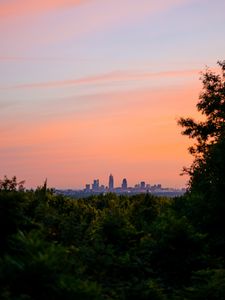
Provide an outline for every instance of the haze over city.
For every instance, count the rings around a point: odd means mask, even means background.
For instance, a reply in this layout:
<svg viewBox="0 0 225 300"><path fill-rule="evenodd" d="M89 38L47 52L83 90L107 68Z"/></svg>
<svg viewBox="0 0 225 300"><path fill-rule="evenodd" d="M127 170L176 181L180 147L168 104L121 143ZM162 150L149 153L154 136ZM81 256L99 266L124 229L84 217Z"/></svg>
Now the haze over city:
<svg viewBox="0 0 225 300"><path fill-rule="evenodd" d="M182 116L193 116L198 118L195 108L201 88L200 72L207 65L212 69L216 68L216 61L224 57L225 44L224 35L225 28L224 23L225 2L221 0L160 0L156 1L146 0L54 0L37 1L21 0L8 1L2 0L0 4L0 105L0 177L16 175L20 179L26 179L26 187L35 187L42 184L47 177L49 186L60 188L82 188L96 177L102 182L107 182L109 173L115 174L115 186L121 185L122 179L127 177L131 186L141 181L156 183L176 188L185 187L188 177L180 176L183 166L188 166L192 159L187 150L190 141L181 134L176 120Z"/></svg>

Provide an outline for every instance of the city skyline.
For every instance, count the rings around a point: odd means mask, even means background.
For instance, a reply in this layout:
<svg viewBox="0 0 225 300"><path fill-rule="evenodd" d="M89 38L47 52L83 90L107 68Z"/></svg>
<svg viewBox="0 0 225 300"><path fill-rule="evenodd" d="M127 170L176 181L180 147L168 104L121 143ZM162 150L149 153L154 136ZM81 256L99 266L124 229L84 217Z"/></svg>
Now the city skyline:
<svg viewBox="0 0 225 300"><path fill-rule="evenodd" d="M114 186L114 177L111 173L108 178L108 185L106 185L97 178L93 179L92 183L86 183L84 188L78 189L74 188L60 189L54 189L56 194L60 194L71 197L76 198L85 198L89 197L93 195L97 195L101 194L104 195L108 193L113 193L119 195L126 195L130 196L138 194L152 194L156 196L175 197L181 196L186 192L186 188L181 188L167 187L163 186L159 183L155 184L143 181L138 182L133 186L128 184L127 178L123 178L121 184L117 186Z"/></svg>
<svg viewBox="0 0 225 300"><path fill-rule="evenodd" d="M225 41L222 37L225 32L225 2L221 0L121 0L59 0L55 1L45 0L33 1L25 0L2 1L0 5L0 105L0 178L6 175L10 178L15 175L19 179L27 181L25 186L34 188L43 184L47 177L49 186L59 188L75 187L80 188L97 176L101 183L108 179L106 174L116 174L114 185L121 184L124 177L128 178L128 184L133 185L140 180L160 183L164 186L180 188L186 185L188 178L180 175L184 166L190 166L192 159L187 150L191 140L181 135L177 122L180 116L200 118L195 106L202 88L199 78L206 65L215 70L217 60L224 59Z"/></svg>
<svg viewBox="0 0 225 300"><path fill-rule="evenodd" d="M100 181L99 178L95 177L92 181L93 182L87 182L83 188L87 190L94 190L103 189L112 190L120 188L124 189L133 188L147 189L153 186L162 187L162 184L159 182L152 182L148 181L140 180L134 184L129 184L129 179L126 177L123 178L119 184L119 180L117 178L117 184L114 184L116 176L115 178L111 172L110 175L108 177L108 184L104 184L107 182L107 178L105 181ZM174 188L176 187L168 186L164 186L164 188ZM181 187L181 189L184 188L186 187ZM75 188L77 187L72 187Z"/></svg>

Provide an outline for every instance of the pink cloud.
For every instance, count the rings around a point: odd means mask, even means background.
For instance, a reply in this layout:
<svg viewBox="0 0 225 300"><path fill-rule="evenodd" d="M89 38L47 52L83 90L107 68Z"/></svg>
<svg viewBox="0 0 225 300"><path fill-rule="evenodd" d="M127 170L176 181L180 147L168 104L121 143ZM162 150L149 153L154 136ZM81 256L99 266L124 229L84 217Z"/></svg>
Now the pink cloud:
<svg viewBox="0 0 225 300"><path fill-rule="evenodd" d="M12 1L6 1L2 3L0 3L0 16L1 18L6 17L10 17L27 15L34 14L42 13L46 11L53 10L59 8L66 8L66 7L79 5L81 3L85 1L83 0L37 0L39 1L24 0L14 1L16 0Z"/></svg>
<svg viewBox="0 0 225 300"><path fill-rule="evenodd" d="M133 23L138 22L145 17L154 15L178 5L184 4L187 0L159 0L157 1L143 0L138 3L137 1L123 0L122 5L120 0L109 0L105 1L91 0L42 0L38 1L20 0L6 2L0 4L0 17L2 24L0 30L6 37L8 47L12 48L18 52L34 48L41 45L43 46L60 42L74 38L78 39L96 32L106 31ZM55 22L53 17L51 25L49 16L41 23L37 23L39 20L33 16L38 15L58 9L59 13L61 9L79 5L79 4L88 2L86 6L82 6L76 17L70 15L59 22ZM21 16L18 23L17 16ZM7 49L4 51L7 53Z"/></svg>
<svg viewBox="0 0 225 300"><path fill-rule="evenodd" d="M7 62L24 61L34 61L32 62L40 61L45 61L49 62L56 61L56 62L61 61L59 62L64 61L66 62L71 61L77 61L88 62L93 61L93 59L83 58L82 57L78 58L74 58L58 57L54 56L56 57L38 56L40 57L36 56L10 56L4 55L6 56L0 56L0 62Z"/></svg>
<svg viewBox="0 0 225 300"><path fill-rule="evenodd" d="M0 17L9 17L24 15L36 14L41 13L59 8L65 8L75 6L88 1L90 3L90 0L41 0L37 1L27 0L14 0L12 1L4 1L0 3ZM112 15L117 16L128 15L132 14L137 15L141 12L149 13L149 10L154 11L167 9L169 7L175 5L179 5L187 0L160 0L156 2L154 1L143 1L139 4L132 1L124 0L124 5L121 5L121 2L117 0L108 0L106 5L110 8L113 8L117 10L117 14L114 14L114 11L110 10L107 15L101 14L103 19L111 20ZM98 1L91 1L92 2L98 4Z"/></svg>

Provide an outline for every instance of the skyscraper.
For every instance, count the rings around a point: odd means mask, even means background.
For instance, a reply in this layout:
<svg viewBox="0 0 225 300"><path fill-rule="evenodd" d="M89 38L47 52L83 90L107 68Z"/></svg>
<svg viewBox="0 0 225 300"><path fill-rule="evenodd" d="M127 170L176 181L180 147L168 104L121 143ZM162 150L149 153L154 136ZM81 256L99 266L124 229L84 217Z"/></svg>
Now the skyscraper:
<svg viewBox="0 0 225 300"><path fill-rule="evenodd" d="M93 190L98 190L99 188L99 179L95 179L93 182L92 187Z"/></svg>
<svg viewBox="0 0 225 300"><path fill-rule="evenodd" d="M127 189L127 180L125 177L122 182L122 189L125 189L123 190Z"/></svg>
<svg viewBox="0 0 225 300"><path fill-rule="evenodd" d="M109 190L115 189L114 188L114 179L112 174L110 174L109 179Z"/></svg>
<svg viewBox="0 0 225 300"><path fill-rule="evenodd" d="M141 181L140 185L141 189L145 189L146 185L144 181Z"/></svg>

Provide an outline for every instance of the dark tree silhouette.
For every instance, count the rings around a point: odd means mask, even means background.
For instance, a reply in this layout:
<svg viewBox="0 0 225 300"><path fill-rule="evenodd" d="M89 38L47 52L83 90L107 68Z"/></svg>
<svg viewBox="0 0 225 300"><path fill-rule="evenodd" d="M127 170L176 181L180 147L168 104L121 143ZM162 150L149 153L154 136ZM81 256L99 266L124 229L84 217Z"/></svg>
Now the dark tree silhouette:
<svg viewBox="0 0 225 300"><path fill-rule="evenodd" d="M15 190L23 191L24 189L24 185L25 181L24 180L19 182L17 182L17 180L16 176L13 176L12 179L10 179L5 175L3 179L1 180L0 181L0 190L7 191L17 191Z"/></svg>
<svg viewBox="0 0 225 300"><path fill-rule="evenodd" d="M190 168L185 168L184 171L190 175L190 187L195 179L196 171L204 170L206 162L215 150L215 145L221 145L221 144L225 137L225 61L217 61L221 70L221 74L217 74L209 69L202 73L201 79L203 84L203 90L199 97L199 101L197 104L197 108L205 117L205 121L196 121L191 118L179 118L178 124L184 128L182 134L189 136L189 138L195 139L195 144L189 148L189 152L194 156L194 161Z"/></svg>
<svg viewBox="0 0 225 300"><path fill-rule="evenodd" d="M197 108L205 117L205 121L196 121L190 118L180 118L179 123L184 129L183 134L188 136L196 140L195 145L189 148L190 153L194 155L194 160L190 168L185 170L190 176L189 184L191 204L190 210L192 219L201 231L207 234L211 251L225 257L225 238L224 234L225 220L225 167L225 60L217 62L221 70L221 74L217 74L208 69L202 74L203 90L199 98Z"/></svg>

